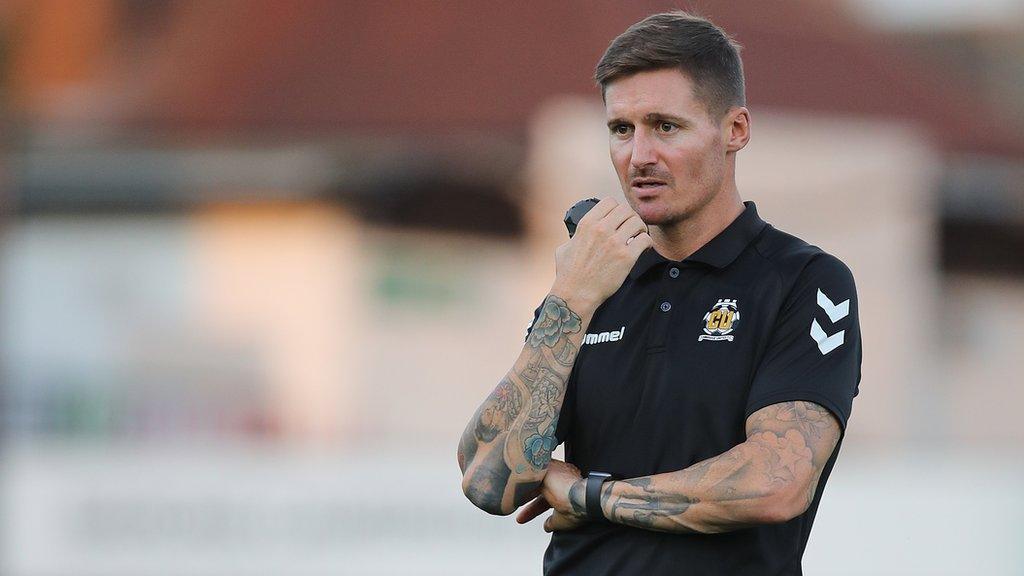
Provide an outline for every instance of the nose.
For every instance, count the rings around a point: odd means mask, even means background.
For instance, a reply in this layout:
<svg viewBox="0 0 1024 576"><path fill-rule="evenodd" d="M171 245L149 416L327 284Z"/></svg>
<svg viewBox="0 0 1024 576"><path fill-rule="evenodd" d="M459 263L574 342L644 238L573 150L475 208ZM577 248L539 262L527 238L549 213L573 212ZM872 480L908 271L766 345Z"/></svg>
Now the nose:
<svg viewBox="0 0 1024 576"><path fill-rule="evenodd" d="M657 162L654 144L649 136L645 135L643 130L636 130L633 136L633 146L631 158L631 165L635 170L639 170L647 166L653 165Z"/></svg>

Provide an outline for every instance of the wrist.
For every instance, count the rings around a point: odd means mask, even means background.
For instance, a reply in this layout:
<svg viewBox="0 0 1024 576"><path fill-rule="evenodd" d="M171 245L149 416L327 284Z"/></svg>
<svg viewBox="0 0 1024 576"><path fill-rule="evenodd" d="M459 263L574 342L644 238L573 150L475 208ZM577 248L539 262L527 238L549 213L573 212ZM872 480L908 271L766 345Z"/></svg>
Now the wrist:
<svg viewBox="0 0 1024 576"><path fill-rule="evenodd" d="M608 518L604 514L602 504L602 490L606 482L610 481L612 478L611 474L591 471L586 479L585 499L586 515L587 519L592 522L607 522Z"/></svg>
<svg viewBox="0 0 1024 576"><path fill-rule="evenodd" d="M557 297L565 301L567 306L575 313L582 318L589 318L601 303L593 296L566 283L556 280L549 291L549 294Z"/></svg>
<svg viewBox="0 0 1024 576"><path fill-rule="evenodd" d="M587 478L583 477L574 482L569 491L568 498L571 510L576 517L585 520L587 516L585 501L585 494Z"/></svg>

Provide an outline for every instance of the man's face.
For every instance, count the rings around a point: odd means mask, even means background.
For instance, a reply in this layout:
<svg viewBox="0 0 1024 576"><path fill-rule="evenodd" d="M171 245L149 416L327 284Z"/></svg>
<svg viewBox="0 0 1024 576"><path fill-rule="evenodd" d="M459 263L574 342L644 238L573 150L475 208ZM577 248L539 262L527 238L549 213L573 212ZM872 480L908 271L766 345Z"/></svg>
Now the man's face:
<svg viewBox="0 0 1024 576"><path fill-rule="evenodd" d="M663 69L637 73L614 81L605 88L606 117L608 121L611 158L627 201L648 225L670 226L697 213L722 190L727 167L726 147L727 133L722 125L709 118L703 103L695 98L690 79L676 69Z"/></svg>

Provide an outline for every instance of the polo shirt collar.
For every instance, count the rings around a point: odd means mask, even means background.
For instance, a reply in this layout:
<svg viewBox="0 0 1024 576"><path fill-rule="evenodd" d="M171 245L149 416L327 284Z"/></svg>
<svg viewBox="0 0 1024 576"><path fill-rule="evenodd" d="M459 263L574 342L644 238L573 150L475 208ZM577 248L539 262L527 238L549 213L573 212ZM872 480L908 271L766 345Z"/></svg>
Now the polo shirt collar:
<svg viewBox="0 0 1024 576"><path fill-rule="evenodd" d="M683 261L683 263L698 262L717 268L724 268L734 261L750 242L760 234L766 224L758 215L754 201L746 201L744 211L720 233ZM635 280L658 264L670 262L652 247L642 253L630 273L630 277Z"/></svg>

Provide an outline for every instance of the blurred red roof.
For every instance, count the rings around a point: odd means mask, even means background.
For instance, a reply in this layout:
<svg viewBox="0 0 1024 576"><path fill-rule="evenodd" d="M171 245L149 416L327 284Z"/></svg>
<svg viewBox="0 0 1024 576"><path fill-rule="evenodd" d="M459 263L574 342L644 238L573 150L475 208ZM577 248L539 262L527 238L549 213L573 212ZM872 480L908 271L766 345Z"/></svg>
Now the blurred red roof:
<svg viewBox="0 0 1024 576"><path fill-rule="evenodd" d="M174 5L164 35L148 42L147 54L130 80L144 95L126 116L129 125L170 129L304 131L333 134L339 131L427 135L464 131L521 134L531 113L549 96L562 93L598 94L590 75L610 40L640 18L666 8L662 2L478 2L473 0L388 2L221 0L217 2L189 1ZM743 55L748 83L748 104L753 110L765 106L834 114L906 119L924 124L943 150L1024 157L1024 139L1007 128L961 78L947 76L914 60L888 37L859 25L838 2L821 0L697 2L696 9L723 27L744 46Z"/></svg>

